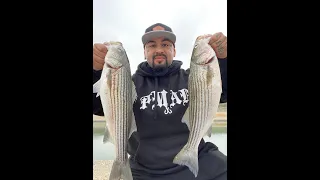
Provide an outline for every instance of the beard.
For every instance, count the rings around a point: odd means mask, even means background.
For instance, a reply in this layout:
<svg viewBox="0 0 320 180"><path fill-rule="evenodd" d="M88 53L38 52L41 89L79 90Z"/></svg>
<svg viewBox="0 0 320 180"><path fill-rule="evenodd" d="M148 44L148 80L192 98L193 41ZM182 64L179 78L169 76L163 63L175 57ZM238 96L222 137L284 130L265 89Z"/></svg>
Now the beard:
<svg viewBox="0 0 320 180"><path fill-rule="evenodd" d="M152 58L152 68L155 72L159 72L163 71L168 68L168 63L167 56L164 54L154 54ZM155 61L155 57L157 56L163 56L165 60L165 64L157 64L156 66Z"/></svg>

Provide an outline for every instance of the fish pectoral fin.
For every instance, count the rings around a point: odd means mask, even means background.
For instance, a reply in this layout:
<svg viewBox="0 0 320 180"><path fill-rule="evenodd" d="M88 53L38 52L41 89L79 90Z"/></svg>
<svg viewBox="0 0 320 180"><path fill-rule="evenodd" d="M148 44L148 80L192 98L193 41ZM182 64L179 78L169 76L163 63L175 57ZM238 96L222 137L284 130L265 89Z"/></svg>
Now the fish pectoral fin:
<svg viewBox="0 0 320 180"><path fill-rule="evenodd" d="M93 93L97 93L96 97L100 96L100 90L102 82L102 78L103 79L101 76L100 78L97 82L93 84ZM105 69L106 73L105 73L107 77L107 84L110 88L111 86L111 72L109 68ZM104 73L105 72L102 72L102 76Z"/></svg>
<svg viewBox="0 0 320 180"><path fill-rule="evenodd" d="M189 115L189 108L187 108L183 117L182 118L181 122L186 124L190 132L190 130Z"/></svg>
<svg viewBox="0 0 320 180"><path fill-rule="evenodd" d="M137 129L135 118L133 111L132 111L131 126L130 125L128 140L134 132L138 130Z"/></svg>
<svg viewBox="0 0 320 180"><path fill-rule="evenodd" d="M93 93L97 93L96 97L100 96L100 89L101 83L101 79L100 79L95 83L93 85Z"/></svg>

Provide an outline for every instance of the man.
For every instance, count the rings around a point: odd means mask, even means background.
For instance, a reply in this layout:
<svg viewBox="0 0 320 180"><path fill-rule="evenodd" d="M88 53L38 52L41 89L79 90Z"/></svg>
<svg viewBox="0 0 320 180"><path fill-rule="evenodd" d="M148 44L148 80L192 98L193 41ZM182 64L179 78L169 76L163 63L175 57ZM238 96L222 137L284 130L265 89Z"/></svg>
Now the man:
<svg viewBox="0 0 320 180"><path fill-rule="evenodd" d="M129 139L128 152L130 155L130 164L134 180L191 180L195 179L204 180L227 180L227 157L219 151L217 146L210 142L206 142L202 139L199 145L199 172L196 179L192 173L186 166L181 166L173 163L173 158L182 148L188 139L189 131L186 125L181 120L189 104L188 94L188 81L189 69L185 70L181 69L182 62L177 60L173 60L176 54L175 43L176 37L171 28L161 23L157 23L147 28L142 38L144 49L144 56L147 61L140 63L132 78L136 88L138 99L133 106L134 113L138 131L133 134ZM93 48L93 84L100 78L107 49L103 44L95 44ZM215 51L217 56L220 61L227 61L227 37L221 33L216 33L212 37L209 43ZM104 115L99 97L93 94L93 114L98 115Z"/></svg>

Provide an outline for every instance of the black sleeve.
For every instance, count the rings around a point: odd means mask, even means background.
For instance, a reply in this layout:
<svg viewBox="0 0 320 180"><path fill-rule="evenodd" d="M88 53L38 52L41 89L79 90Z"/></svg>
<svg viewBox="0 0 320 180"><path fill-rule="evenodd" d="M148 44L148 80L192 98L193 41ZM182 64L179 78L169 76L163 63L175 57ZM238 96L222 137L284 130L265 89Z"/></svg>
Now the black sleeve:
<svg viewBox="0 0 320 180"><path fill-rule="evenodd" d="M100 96L96 97L97 93L93 93L93 114L96 115L100 116L104 116L102 105L100 100ZM99 80L101 76L102 70L98 71L93 70L93 84Z"/></svg>
<svg viewBox="0 0 320 180"><path fill-rule="evenodd" d="M227 102L227 58L223 58L225 59L218 59L219 63L221 76L222 82L222 91L221 100L219 101L223 102Z"/></svg>

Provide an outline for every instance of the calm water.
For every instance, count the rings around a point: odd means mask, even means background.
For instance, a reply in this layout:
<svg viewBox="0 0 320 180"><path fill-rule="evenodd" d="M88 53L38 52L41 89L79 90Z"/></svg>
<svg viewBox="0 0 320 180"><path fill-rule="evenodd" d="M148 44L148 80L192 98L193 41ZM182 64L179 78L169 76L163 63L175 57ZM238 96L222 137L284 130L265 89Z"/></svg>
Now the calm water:
<svg viewBox="0 0 320 180"><path fill-rule="evenodd" d="M109 143L103 144L102 140L103 138L103 128L99 127L101 128L94 128L93 141L93 159L96 160L113 160L115 157L115 147L113 144ZM219 147L220 151L226 155L227 155L227 134L225 128L221 132L221 129L214 132L217 132L213 134L212 135L210 139L208 136L204 137L205 142L211 142L215 144Z"/></svg>

